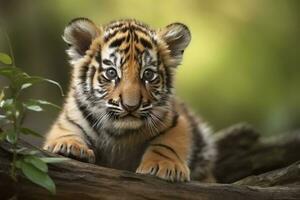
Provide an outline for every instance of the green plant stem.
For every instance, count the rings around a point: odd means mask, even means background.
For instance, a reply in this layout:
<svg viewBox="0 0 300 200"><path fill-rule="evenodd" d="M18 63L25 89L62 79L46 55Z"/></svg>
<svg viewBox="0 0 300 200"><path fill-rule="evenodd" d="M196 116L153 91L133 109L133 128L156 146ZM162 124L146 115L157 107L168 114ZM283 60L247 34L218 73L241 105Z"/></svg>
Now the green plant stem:
<svg viewBox="0 0 300 200"><path fill-rule="evenodd" d="M13 179L13 180L17 181L16 170L17 153L17 149L19 138L20 125L19 122L18 118L21 117L22 119L22 114L20 111L19 115L21 116L17 116L18 109L17 108L17 103L18 91L17 93L13 92L14 94L13 101L15 105L15 107L12 122L13 120L13 129L16 135L16 137L12 147L13 149L13 156L11 172L11 176ZM4 35L6 40L8 43L9 50L11 59L12 59L12 66L14 67L16 66L14 54L10 38L7 32L6 28L3 28Z"/></svg>
<svg viewBox="0 0 300 200"><path fill-rule="evenodd" d="M14 144L13 145L13 156L12 165L11 172L11 176L14 181L17 181L16 170L17 153L16 149L17 147L17 143L16 143Z"/></svg>
<svg viewBox="0 0 300 200"><path fill-rule="evenodd" d="M12 94L14 109L13 115L12 116L13 126L13 130L16 136L13 145L12 143L13 153L13 158L12 162L11 175L14 180L17 181L17 177L16 172L17 171L16 162L18 158L17 151L20 134L21 125L23 118L23 114L24 110L23 109L21 110L18 109L18 102L19 92L17 91L13 91Z"/></svg>
<svg viewBox="0 0 300 200"><path fill-rule="evenodd" d="M18 117L17 114L17 107L16 107L14 111L13 118L13 128L16 135L15 142L14 140L13 147L13 156L11 172L11 177L16 181L17 181L16 170L17 152L17 146L19 139L19 134L20 126L18 118L22 116L22 113L18 113L21 115ZM17 102L17 98L18 97L14 96L13 101L14 101L16 106L17 106L16 102Z"/></svg>

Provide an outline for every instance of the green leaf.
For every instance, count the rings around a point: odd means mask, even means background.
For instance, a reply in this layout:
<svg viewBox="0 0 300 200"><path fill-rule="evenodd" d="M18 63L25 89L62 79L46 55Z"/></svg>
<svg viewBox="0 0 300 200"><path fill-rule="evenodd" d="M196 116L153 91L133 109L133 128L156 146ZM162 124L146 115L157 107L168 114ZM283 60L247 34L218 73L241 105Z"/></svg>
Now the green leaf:
<svg viewBox="0 0 300 200"><path fill-rule="evenodd" d="M30 163L24 162L23 162L21 166L22 171L25 176L31 181L34 183L43 187L49 191L53 194L57 193L56 192L56 190L55 185L53 181L48 175L48 174L40 170Z"/></svg>
<svg viewBox="0 0 300 200"><path fill-rule="evenodd" d="M9 143L14 144L15 144L15 143L17 140L17 134L18 133L14 132L14 130L10 129L6 131L4 131L5 136L6 134L6 139Z"/></svg>
<svg viewBox="0 0 300 200"><path fill-rule="evenodd" d="M31 87L33 84L31 83L25 83L21 85L21 90Z"/></svg>
<svg viewBox="0 0 300 200"><path fill-rule="evenodd" d="M34 150L30 150L26 148L26 149L18 151L17 153L24 155L36 155L40 153L39 151Z"/></svg>
<svg viewBox="0 0 300 200"><path fill-rule="evenodd" d="M30 76L19 68L15 67L0 67L0 75L4 76L11 80L13 84L10 86L13 86L17 91L25 89L30 87L34 85L42 82L46 82L54 85L58 87L60 91L62 96L64 96L63 90L61 86L58 82L48 79L43 78L38 76Z"/></svg>
<svg viewBox="0 0 300 200"><path fill-rule="evenodd" d="M13 99L7 99L0 101L0 108L2 108L6 110L9 109L13 108Z"/></svg>
<svg viewBox="0 0 300 200"><path fill-rule="evenodd" d="M4 98L5 97L4 88L3 88L0 93L0 100L1 102Z"/></svg>
<svg viewBox="0 0 300 200"><path fill-rule="evenodd" d="M31 164L37 168L41 171L47 173L48 171L48 167L46 163L42 160L36 156L28 155L27 154L24 158L24 162L30 163Z"/></svg>
<svg viewBox="0 0 300 200"><path fill-rule="evenodd" d="M65 158L53 157L42 157L40 158L43 162L48 163L58 163L67 161L71 160L69 158Z"/></svg>
<svg viewBox="0 0 300 200"><path fill-rule="evenodd" d="M12 64L12 60L10 56L6 54L2 53L0 53L0 62L5 63L3 64L11 65Z"/></svg>
<svg viewBox="0 0 300 200"><path fill-rule="evenodd" d="M43 100L33 100L35 101L41 104L41 105L45 105L50 106L59 110L61 110L61 107L53 103Z"/></svg>
<svg viewBox="0 0 300 200"><path fill-rule="evenodd" d="M40 111L44 110L43 109L41 106L45 105L50 106L52 107L60 110L62 108L50 102L43 100L34 99L30 99L28 100L24 103L23 104L27 109L39 112Z"/></svg>
<svg viewBox="0 0 300 200"><path fill-rule="evenodd" d="M32 150L27 153L29 155L35 155L39 153L40 152L36 150Z"/></svg>
<svg viewBox="0 0 300 200"><path fill-rule="evenodd" d="M0 75L4 76L10 79L10 80L14 80L18 77L23 75L24 74L21 69L20 69L16 67L0 67Z"/></svg>
<svg viewBox="0 0 300 200"><path fill-rule="evenodd" d="M16 112L17 110L15 108L16 104L14 103L13 99L6 99L1 101L0 102L0 108L2 108L4 112L5 118L9 121L14 114L18 114ZM0 120L1 121L6 119L4 119Z"/></svg>
<svg viewBox="0 0 300 200"><path fill-rule="evenodd" d="M22 133L26 135L31 135L43 138L43 134L42 136L41 134L34 131L28 128L21 128L21 133Z"/></svg>
<svg viewBox="0 0 300 200"><path fill-rule="evenodd" d="M48 79L45 79L43 80L54 85L58 87L60 91L62 97L63 95L64 97L64 93L63 90L61 86L58 82Z"/></svg>
<svg viewBox="0 0 300 200"><path fill-rule="evenodd" d="M23 103L23 106L29 110L35 111L38 112L43 111L42 107L40 105L33 101L27 101Z"/></svg>
<svg viewBox="0 0 300 200"><path fill-rule="evenodd" d="M62 96L64 96L63 90L61 86L58 82L48 79L37 76L30 76L26 78L23 79L25 80L22 80L21 85L21 89L23 86L23 89L27 88L38 83L45 82L47 82L54 85L58 87L60 91Z"/></svg>
<svg viewBox="0 0 300 200"><path fill-rule="evenodd" d="M55 104L44 100L34 99L29 99L28 102L30 102L32 104L41 105L39 106L43 105L50 106L59 110L61 110L61 107Z"/></svg>
<svg viewBox="0 0 300 200"><path fill-rule="evenodd" d="M19 154L20 152L21 154L28 150L28 148L24 147L20 148L15 151Z"/></svg>

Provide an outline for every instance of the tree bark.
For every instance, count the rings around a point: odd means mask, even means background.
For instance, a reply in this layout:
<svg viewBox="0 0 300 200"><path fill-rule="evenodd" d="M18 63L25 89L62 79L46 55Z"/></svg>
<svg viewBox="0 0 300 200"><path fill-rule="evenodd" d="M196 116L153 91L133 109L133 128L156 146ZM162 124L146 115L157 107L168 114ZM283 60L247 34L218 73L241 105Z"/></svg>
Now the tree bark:
<svg viewBox="0 0 300 200"><path fill-rule="evenodd" d="M300 199L299 170L299 161L288 167L281 169L277 169L279 166L299 160L299 151L292 152L294 155L286 156L286 154L299 149L293 146L296 141L299 146L299 134L295 134L289 135L284 139L265 142L259 138L258 133L248 126L242 125L238 125L221 132L217 134L217 145L220 151L215 172L219 180L231 181L241 177L255 174L265 170L276 168L277 170L257 176L249 177L233 184L208 184L196 182L182 183L170 183L153 177L140 175L125 171L121 171L102 167L73 160L57 164L51 164L49 167L49 173L56 184L58 193L54 196L44 189L28 181L20 174L18 183L13 182L9 175L9 169L11 158L10 145L4 142L0 143L0 199L7 199L13 197L20 199L113 199L197 199L232 200L236 199L251 200L256 200L260 199L269 200L293 200ZM262 159L266 156L277 156L278 152L284 152L275 159ZM40 150L41 154L49 156L54 155ZM30 146L24 142L21 146Z"/></svg>
<svg viewBox="0 0 300 200"><path fill-rule="evenodd" d="M216 141L219 154L216 164L215 173L218 182L223 183L232 183L248 176L253 175L258 175L273 170L287 166L299 160L300 160L300 131L296 131L278 136L265 138L261 138L259 133L249 125L245 124L238 124L221 131L216 134Z"/></svg>
<svg viewBox="0 0 300 200"><path fill-rule="evenodd" d="M300 161L299 161L287 167L262 174L258 175L253 175L240 180L234 183L234 184L241 185L256 186L265 187L270 187L278 185L285 186L294 187L292 186L300 187Z"/></svg>

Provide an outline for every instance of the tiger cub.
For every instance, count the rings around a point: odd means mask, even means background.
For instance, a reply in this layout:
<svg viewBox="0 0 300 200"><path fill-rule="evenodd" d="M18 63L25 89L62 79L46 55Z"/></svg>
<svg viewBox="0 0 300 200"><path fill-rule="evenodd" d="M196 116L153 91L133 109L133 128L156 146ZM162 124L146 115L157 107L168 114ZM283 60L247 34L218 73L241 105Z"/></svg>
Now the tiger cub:
<svg viewBox="0 0 300 200"><path fill-rule="evenodd" d="M159 30L155 30L138 21L129 19L114 21L104 26L96 26L91 20L84 18L77 18L70 22L64 31L63 39L69 46L67 51L72 67L72 72L70 88L63 109L58 118L47 135L43 148L51 152L112 168L127 170L142 174L150 174L169 181L212 180L212 169L216 155L216 151L211 137L204 123L194 116L183 103L179 102L174 94L173 85L174 74L183 57L183 53L191 39L190 31L186 25L179 23L173 23Z"/></svg>

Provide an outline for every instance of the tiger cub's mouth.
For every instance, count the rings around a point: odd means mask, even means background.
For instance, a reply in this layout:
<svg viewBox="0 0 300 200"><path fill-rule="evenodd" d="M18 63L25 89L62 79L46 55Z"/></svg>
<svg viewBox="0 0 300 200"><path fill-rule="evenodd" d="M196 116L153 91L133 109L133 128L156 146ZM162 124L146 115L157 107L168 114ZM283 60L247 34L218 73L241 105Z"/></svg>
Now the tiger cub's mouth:
<svg viewBox="0 0 300 200"><path fill-rule="evenodd" d="M124 109L120 109L120 111L113 110L109 110L110 121L115 129L133 129L135 130L141 128L146 124L148 120L147 119L151 113L152 105L151 106L147 105L149 106L138 109L134 111L127 111Z"/></svg>
<svg viewBox="0 0 300 200"><path fill-rule="evenodd" d="M119 118L123 119L128 118L128 119L133 118L141 119L141 117L134 113L133 113L127 112L129 113L126 113L119 115Z"/></svg>

